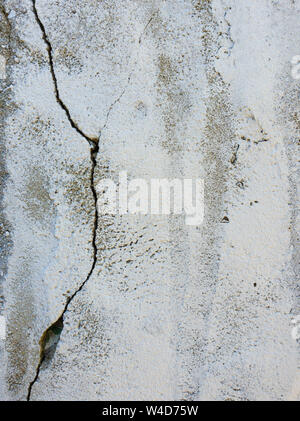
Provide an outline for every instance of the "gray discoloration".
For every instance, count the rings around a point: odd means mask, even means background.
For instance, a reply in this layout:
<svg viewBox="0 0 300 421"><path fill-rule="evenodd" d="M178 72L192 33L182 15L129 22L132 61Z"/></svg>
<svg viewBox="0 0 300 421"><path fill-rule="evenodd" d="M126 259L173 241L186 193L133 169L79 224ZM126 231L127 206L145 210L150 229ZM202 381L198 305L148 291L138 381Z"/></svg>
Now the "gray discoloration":
<svg viewBox="0 0 300 421"><path fill-rule="evenodd" d="M190 331L190 327L186 325L186 333L190 340L186 345L180 341L178 345L182 352L187 352L192 355L185 365L185 375L183 381L187 391L183 393L184 399L197 399L202 385L195 380L198 376L199 366L205 366L205 358L206 354L208 326L212 302L218 281L219 256L220 241L222 226L221 222L224 212L224 195L229 174L228 170L234 133L233 115L227 87L222 78L215 68L215 55L219 47L218 26L214 17L210 1L193 2L195 16L201 25L202 39L201 48L205 64L205 74L207 81L208 96L206 103L205 126L202 137L198 142L196 149L203 157L201 163L203 167L205 183L205 221L201 230L201 240L195 263L198 271L197 282L205 297L202 302L201 298L193 309L193 313L203 318L205 329L202 325L200 330ZM184 329L182 325L178 333L183 334Z"/></svg>
<svg viewBox="0 0 300 421"><path fill-rule="evenodd" d="M10 88L10 69L13 57L11 46L12 28L5 9L4 1L0 1L0 45L1 63L2 65L1 76L6 78L0 79L0 163L0 316L3 316L5 301L5 297L3 284L7 273L7 262L10 250L12 246L11 232L12 228L8 220L3 203L3 198L5 186L8 175L5 159L6 155L5 132L5 124L7 116L15 109ZM5 375L4 370L0 370L0 391L1 401L4 397L5 383ZM0 340L0 358L2 367L5 358L4 345Z"/></svg>
<svg viewBox="0 0 300 421"><path fill-rule="evenodd" d="M2 57L4 57L6 64L5 75L6 73L6 78L0 80L0 87L1 91L0 96L0 175L0 248L1 252L0 257L0 314L3 310L3 300L2 283L7 270L7 259L11 242L10 236L11 226L7 220L3 206L3 193L7 176L8 176L5 161L6 148L4 135L5 127L5 121L8 113L13 111L14 105L11 96L11 92L9 88L10 84L11 47L10 43L11 39L11 31L12 29L2 0L0 6L0 15L1 19L0 34L0 42L1 46L0 53Z"/></svg>
<svg viewBox="0 0 300 421"><path fill-rule="evenodd" d="M25 189L23 193L23 197L25 206L25 210L29 217L31 219L42 224L49 224L49 220L51 221L53 218L53 201L50 196L49 191L49 181L42 172L42 168L34 167L28 169L28 173L25 186Z"/></svg>
<svg viewBox="0 0 300 421"><path fill-rule="evenodd" d="M158 66L159 70L158 77L159 105L165 125L166 139L161 142L163 146L170 153L182 151L183 146L179 140L176 131L178 121L184 121L189 111L190 105L188 93L183 91L179 86L176 86L176 81L179 71L176 66L168 56L162 53L158 58Z"/></svg>
<svg viewBox="0 0 300 421"><path fill-rule="evenodd" d="M30 265L30 253L28 251L22 262L22 267L15 273L14 284L10 285L11 291L14 295L14 311L8 317L7 329L8 333L6 343L6 349L8 353L7 381L9 392L14 396L22 395L22 390L28 367L34 360L32 353L32 341L36 340L31 334L36 318L33 298L31 286L29 282L31 270Z"/></svg>

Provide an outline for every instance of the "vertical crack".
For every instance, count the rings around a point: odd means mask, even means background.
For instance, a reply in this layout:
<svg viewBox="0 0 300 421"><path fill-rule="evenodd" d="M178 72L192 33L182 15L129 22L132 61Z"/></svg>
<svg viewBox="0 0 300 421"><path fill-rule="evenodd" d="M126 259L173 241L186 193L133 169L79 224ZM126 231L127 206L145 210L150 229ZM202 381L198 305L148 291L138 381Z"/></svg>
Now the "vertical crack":
<svg viewBox="0 0 300 421"><path fill-rule="evenodd" d="M57 79L55 73L53 59L53 53L52 46L48 38L44 25L39 16L36 6L36 0L32 0L33 10L36 22L39 26L42 33L42 37L46 45L48 55L50 70L53 81L54 89L56 100L59 105L64 111L70 124L90 145L90 158L92 163L90 177L90 186L93 196L95 209L93 231L92 245L93 249L93 260L91 268L85 280L79 287L67 300L64 308L58 319L45 330L39 341L40 351L39 360L34 378L30 383L27 392L27 401L30 401L33 387L39 377L40 371L43 363L47 358L51 358L54 354L59 338L64 326L64 316L67 311L70 304L76 296L83 288L90 278L95 268L97 261L97 248L96 241L98 225L98 211L97 204L98 200L94 181L95 175L95 170L97 163L97 155L99 151L99 142L103 131L107 126L110 114L115 104L119 102L129 86L135 67L133 68L128 77L126 86L118 97L110 106L107 112L105 122L100 132L99 138L92 138L85 134L78 126L73 119L68 108L61 98L58 87ZM138 43L141 44L142 38L156 13L154 12L148 21L138 39Z"/></svg>
<svg viewBox="0 0 300 421"><path fill-rule="evenodd" d="M93 273L97 260L97 248L96 241L98 222L97 195L94 180L95 170L97 163L97 156L99 149L99 139L87 136L77 125L72 118L70 113L67 107L61 98L59 93L57 81L54 69L52 50L51 44L48 38L43 24L39 17L36 5L36 0L32 0L33 10L35 18L41 30L43 39L46 45L48 54L50 69L53 81L56 100L65 113L70 124L90 145L90 157L92 165L90 176L90 185L94 201L94 206L95 210L94 219L92 244L93 250L93 260L91 268L85 280L80 286L67 300L64 308L58 319L49 327L45 331L39 340L40 352L39 362L36 371L35 377L29 385L27 393L27 401L30 401L32 389L39 376L41 367L45 359L50 353L54 351L58 342L60 334L63 329L63 324L64 316L71 302L75 297L83 288Z"/></svg>
<svg viewBox="0 0 300 421"><path fill-rule="evenodd" d="M41 367L45 359L52 354L53 355L61 333L64 326L64 316L67 311L70 304L76 296L83 288L90 278L93 272L97 262L97 247L96 242L98 223L97 195L94 183L95 170L97 163L97 154L99 150L98 144L95 144L90 150L92 165L90 179L92 194L93 194L95 211L92 242L93 250L93 260L91 268L85 280L73 294L69 296L62 312L58 319L49 327L44 332L39 342L40 350L40 354L39 361L33 381L29 384L27 396L27 401L30 401L32 389L39 376Z"/></svg>
<svg viewBox="0 0 300 421"><path fill-rule="evenodd" d="M41 20L38 13L36 6L36 0L32 0L33 8L33 12L36 20L40 28L42 33L42 37L46 45L48 54L50 69L54 85L56 99L60 106L64 111L69 121L71 126L83 137L87 140L89 144L93 147L98 143L98 138L92 138L86 135L78 126L72 118L70 113L67 107L61 98L59 93L57 80L54 69L53 56L52 46L48 38L44 25Z"/></svg>
<svg viewBox="0 0 300 421"><path fill-rule="evenodd" d="M58 319L49 327L44 332L39 342L40 350L40 356L34 379L29 385L27 396L27 401L30 401L32 389L39 376L41 367L45 359L52 354L53 355L61 333L64 326L64 316L71 302L83 288L90 278L93 272L97 262L97 249L96 240L98 224L98 220L97 195L94 183L95 170L97 163L97 154L99 150L98 143L91 148L91 157L92 165L90 178L92 194L93 194L95 210L92 244L93 248L93 260L91 268L85 280L73 294L69 296L62 312Z"/></svg>

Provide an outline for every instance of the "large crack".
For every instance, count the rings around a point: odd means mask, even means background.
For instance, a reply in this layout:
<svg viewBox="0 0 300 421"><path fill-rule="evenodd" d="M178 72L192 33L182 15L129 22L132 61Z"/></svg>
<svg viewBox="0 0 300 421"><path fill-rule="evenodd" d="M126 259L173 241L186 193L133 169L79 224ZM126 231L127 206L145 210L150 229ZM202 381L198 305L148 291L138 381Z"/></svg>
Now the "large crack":
<svg viewBox="0 0 300 421"><path fill-rule="evenodd" d="M39 342L40 348L40 357L38 365L36 370L36 374L33 380L29 385L27 396L27 401L31 401L30 400L32 389L39 376L40 370L43 363L47 355L46 352L46 347L47 343L53 334L52 332L56 333L58 338L55 344L55 348L64 325L64 316L67 311L70 304L75 297L83 288L90 278L93 272L97 262L97 249L96 240L98 224L97 194L95 189L94 180L95 168L97 164L97 155L99 148L97 143L91 149L91 156L92 166L90 179L91 183L91 188L94 200L95 211L92 242L93 250L93 260L91 268L85 280L80 286L72 295L68 297L64 308L59 318L49 327L45 331L41 337Z"/></svg>
<svg viewBox="0 0 300 421"><path fill-rule="evenodd" d="M64 111L72 127L83 137L87 140L89 144L93 147L98 144L98 138L92 138L86 135L78 126L73 120L69 111L67 107L61 98L59 93L57 80L54 69L53 57L52 50L52 46L48 38L44 25L41 20L38 13L36 6L36 0L32 0L34 16L41 30L43 39L46 45L47 49L51 73L54 85L56 99L60 106Z"/></svg>
<svg viewBox="0 0 300 421"><path fill-rule="evenodd" d="M91 268L85 280L80 286L67 300L64 308L58 319L49 327L45 331L41 337L39 342L40 348L40 356L34 379L29 385L27 395L27 401L30 400L32 389L39 376L41 367L46 357L46 345L52 332L58 329L62 330L64 316L71 302L75 297L83 288L93 273L97 260L97 248L96 241L98 222L97 195L94 180L95 170L97 163L97 154L99 150L99 139L90 137L83 132L74 121L71 116L69 110L63 101L60 96L56 77L54 67L52 50L52 46L49 40L44 26L39 16L36 6L36 0L32 0L33 12L36 20L41 30L43 39L47 48L50 70L53 81L56 100L57 102L64 111L71 126L73 128L88 142L91 147L90 150L90 156L92 164L90 178L90 185L93 196L95 211L92 242L93 250L93 260Z"/></svg>
<svg viewBox="0 0 300 421"><path fill-rule="evenodd" d="M67 300L63 310L59 318L46 329L39 340L40 351L39 362L37 366L34 379L30 382L27 393L27 401L30 401L33 386L38 379L42 365L48 354L47 344L49 343L49 339L53 338L53 331L57 339L51 347L55 351L64 322L64 316L67 311L70 304L75 297L84 287L92 275L96 265L98 252L96 242L98 223L98 211L97 204L98 200L94 181L95 175L95 170L97 163L97 155L99 151L99 144L102 132L107 126L110 114L113 108L121 99L130 83L135 67L133 68L128 77L126 86L118 97L110 106L106 115L105 122L101 130L98 138L91 137L84 133L78 126L73 119L68 108L61 98L59 92L57 80L54 68L52 46L48 38L44 25L39 16L36 5L36 0L32 0L33 11L36 21L39 26L42 33L42 37L46 45L51 75L53 80L54 89L56 100L59 105L64 111L70 124L90 145L90 156L92 164L90 178L90 185L94 200L95 213L94 220L92 244L93 248L93 260L91 268L85 280L79 287ZM140 45L143 36L154 17L155 11L148 21L138 39Z"/></svg>

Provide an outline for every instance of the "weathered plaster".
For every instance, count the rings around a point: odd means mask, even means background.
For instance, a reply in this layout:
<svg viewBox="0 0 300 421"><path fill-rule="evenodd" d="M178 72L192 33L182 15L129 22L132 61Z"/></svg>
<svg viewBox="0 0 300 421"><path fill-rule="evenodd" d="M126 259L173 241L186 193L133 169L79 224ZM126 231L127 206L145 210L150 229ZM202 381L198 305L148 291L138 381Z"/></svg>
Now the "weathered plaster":
<svg viewBox="0 0 300 421"><path fill-rule="evenodd" d="M300 1L238 0L145 0L98 1L8 0L1 4L1 53L7 60L6 79L1 81L1 178L3 217L1 221L1 255L0 312L6 316L8 332L5 345L1 342L0 398L14 400L157 400L189 399L212 400L299 400L299 346L291 335L293 317L299 313L299 232L298 201L300 82L290 76L290 59L298 54ZM133 178L203 178L205 182L205 220L200 227L185 225L183 217L117 215L103 216L97 212L97 182L106 177L116 178L123 169Z"/></svg>

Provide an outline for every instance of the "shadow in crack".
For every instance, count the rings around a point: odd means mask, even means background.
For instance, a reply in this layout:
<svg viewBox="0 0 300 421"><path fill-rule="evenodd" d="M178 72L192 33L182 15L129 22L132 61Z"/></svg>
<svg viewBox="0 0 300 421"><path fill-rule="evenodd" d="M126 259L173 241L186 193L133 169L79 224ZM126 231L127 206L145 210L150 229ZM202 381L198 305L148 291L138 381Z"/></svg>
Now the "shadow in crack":
<svg viewBox="0 0 300 421"><path fill-rule="evenodd" d="M47 329L41 341L41 346L43 350L43 356L44 360L48 360L48 361L52 359L55 353L56 348L60 338L60 336L64 326L63 321L63 317L59 319L52 325Z"/></svg>

